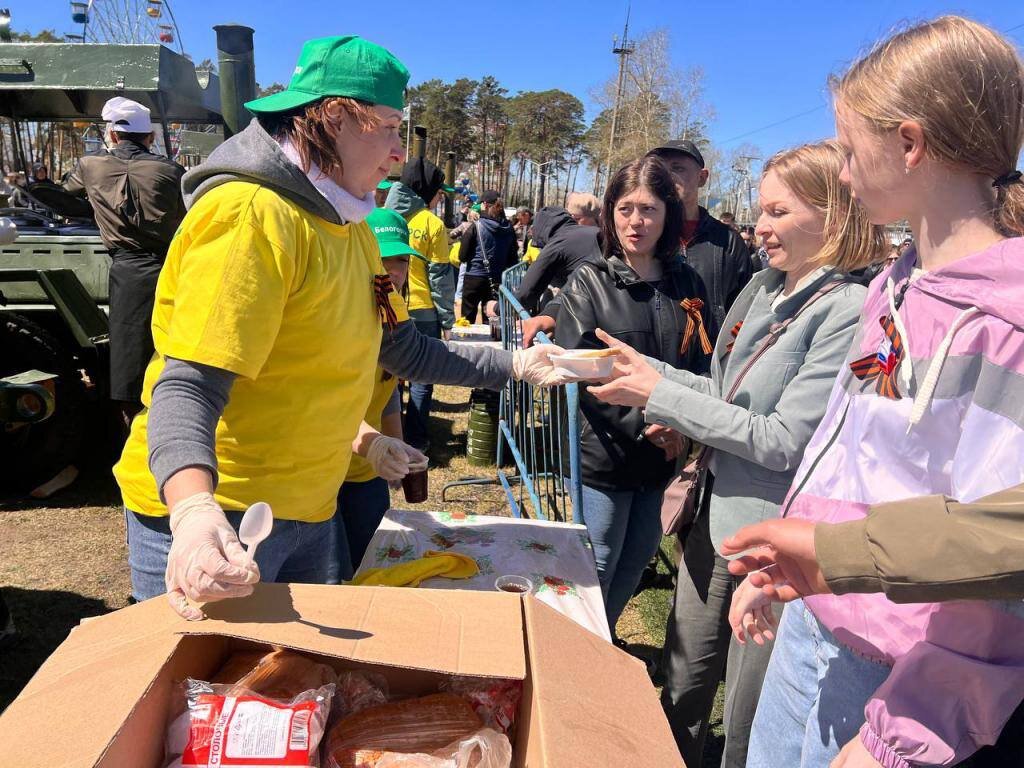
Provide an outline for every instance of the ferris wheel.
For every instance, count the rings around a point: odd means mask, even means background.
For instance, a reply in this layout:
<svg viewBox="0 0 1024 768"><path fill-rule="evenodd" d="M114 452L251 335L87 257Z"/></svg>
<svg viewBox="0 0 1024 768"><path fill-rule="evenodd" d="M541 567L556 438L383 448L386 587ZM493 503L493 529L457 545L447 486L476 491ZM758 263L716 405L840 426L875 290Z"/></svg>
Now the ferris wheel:
<svg viewBox="0 0 1024 768"><path fill-rule="evenodd" d="M81 25L81 33L64 35L69 39L84 42L131 44L144 44L159 43L173 47L175 43L180 53L185 54L179 30L175 20L170 0L88 0L70 3L71 16L73 23Z"/></svg>

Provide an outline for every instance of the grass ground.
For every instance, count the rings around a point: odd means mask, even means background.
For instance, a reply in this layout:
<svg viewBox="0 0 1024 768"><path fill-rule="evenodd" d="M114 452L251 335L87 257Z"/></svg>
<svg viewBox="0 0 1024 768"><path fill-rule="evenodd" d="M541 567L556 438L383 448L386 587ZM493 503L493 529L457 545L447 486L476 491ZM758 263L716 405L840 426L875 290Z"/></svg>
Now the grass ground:
<svg viewBox="0 0 1024 768"><path fill-rule="evenodd" d="M45 659L83 618L122 608L128 604L129 584L123 520L117 489L108 472L98 469L86 472L76 485L45 503L22 500L0 501L0 588L14 616L19 634L0 649L0 712L9 704ZM493 474L495 470L470 466L465 459L468 389L436 386L432 423L432 462L429 499L421 505L403 505L412 508L439 508L443 484L461 478ZM654 658L661 653L673 586L664 562L659 563L658 576L630 602L618 625L618 634L639 657ZM445 508L481 514L508 515L505 492L497 485L476 485L452 489ZM717 702L703 765L718 766L721 702ZM673 557L666 539L665 550Z"/></svg>

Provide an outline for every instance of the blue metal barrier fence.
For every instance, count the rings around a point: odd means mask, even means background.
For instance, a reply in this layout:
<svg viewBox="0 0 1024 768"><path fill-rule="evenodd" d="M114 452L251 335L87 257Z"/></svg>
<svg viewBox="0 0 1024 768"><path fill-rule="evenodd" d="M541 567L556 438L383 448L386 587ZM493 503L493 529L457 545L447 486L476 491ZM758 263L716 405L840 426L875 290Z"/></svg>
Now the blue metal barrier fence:
<svg viewBox="0 0 1024 768"><path fill-rule="evenodd" d="M515 517L531 516L539 519L582 523L579 424L579 400L578 385L574 383L555 388L541 388L511 379L501 394L499 409L499 438L497 452L498 477L507 495ZM503 347L509 350L522 349L522 324L531 317L515 297L514 291L521 282L528 265L523 262L503 272L498 301ZM538 333L534 344L551 344L550 340L544 333ZM516 468L516 474L510 475L504 470L509 457Z"/></svg>

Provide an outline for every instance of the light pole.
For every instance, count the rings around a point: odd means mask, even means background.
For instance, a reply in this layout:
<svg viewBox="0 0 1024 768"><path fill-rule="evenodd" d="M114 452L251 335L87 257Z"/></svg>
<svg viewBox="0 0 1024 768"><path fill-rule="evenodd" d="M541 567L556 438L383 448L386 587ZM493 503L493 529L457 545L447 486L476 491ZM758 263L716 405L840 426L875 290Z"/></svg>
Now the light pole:
<svg viewBox="0 0 1024 768"><path fill-rule="evenodd" d="M610 180L619 109L623 94L624 77L629 58L635 51L635 47L628 41L628 28L631 6L627 4L627 13L623 36L621 45L614 38L612 53L619 57L619 65L617 82L610 129L606 174Z"/></svg>
<svg viewBox="0 0 1024 768"><path fill-rule="evenodd" d="M757 156L739 156L736 163L732 169L741 179L740 183L746 186L748 208L747 213L748 219L752 212L752 187L750 181L750 162L761 158ZM736 189L736 196L735 213L739 213L742 202L740 187Z"/></svg>

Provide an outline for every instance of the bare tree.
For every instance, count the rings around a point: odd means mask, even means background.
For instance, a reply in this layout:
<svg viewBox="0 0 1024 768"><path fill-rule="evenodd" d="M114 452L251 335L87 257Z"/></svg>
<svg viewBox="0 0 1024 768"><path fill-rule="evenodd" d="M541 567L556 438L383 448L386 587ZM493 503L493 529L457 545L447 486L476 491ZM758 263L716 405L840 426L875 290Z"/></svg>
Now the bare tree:
<svg viewBox="0 0 1024 768"><path fill-rule="evenodd" d="M706 143L708 124L714 117L714 111L704 94L704 71L699 67L675 67L672 62L669 31L658 27L638 38L627 65L623 97L621 101L614 148L611 154L610 172L669 138L687 138L699 143ZM610 135L610 117L617 93L617 76L612 76L590 95L603 108L593 122L584 140L584 145L590 158L607 158Z"/></svg>

